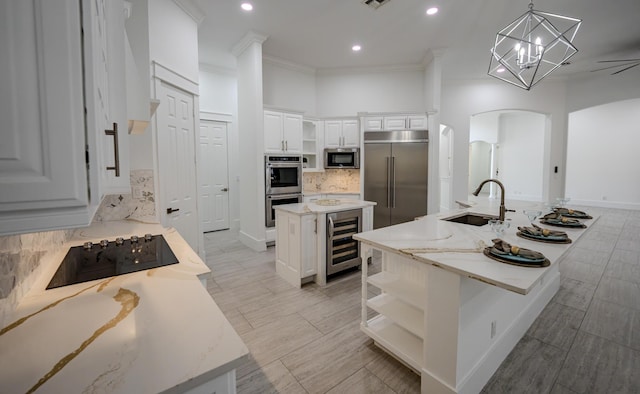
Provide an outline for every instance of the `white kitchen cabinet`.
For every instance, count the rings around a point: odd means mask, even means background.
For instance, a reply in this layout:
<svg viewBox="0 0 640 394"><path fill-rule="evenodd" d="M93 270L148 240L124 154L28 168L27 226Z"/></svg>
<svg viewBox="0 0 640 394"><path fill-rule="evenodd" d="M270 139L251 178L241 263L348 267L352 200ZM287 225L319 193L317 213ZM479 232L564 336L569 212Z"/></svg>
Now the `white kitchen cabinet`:
<svg viewBox="0 0 640 394"><path fill-rule="evenodd" d="M316 215L298 215L285 212L280 210L276 210L276 270L278 274L291 284L299 288L301 287L302 279L317 274L317 261L316 256L317 242L316 225L317 227Z"/></svg>
<svg viewBox="0 0 640 394"><path fill-rule="evenodd" d="M302 115L276 111L264 110L264 131L265 153L278 153L303 154L303 136Z"/></svg>
<svg viewBox="0 0 640 394"><path fill-rule="evenodd" d="M360 146L359 124L357 119L344 119L342 120L325 120L325 147L328 148L354 147L356 148Z"/></svg>
<svg viewBox="0 0 640 394"><path fill-rule="evenodd" d="M324 171L323 164L323 153L322 149L324 140L323 135L323 122L321 121L308 119L303 119L303 138L302 142L303 146L303 172L315 172Z"/></svg>
<svg viewBox="0 0 640 394"><path fill-rule="evenodd" d="M367 116L363 117L363 127L364 131L384 131L407 130L423 130L427 128L427 117L424 115L417 114L415 115L395 115L373 116Z"/></svg>
<svg viewBox="0 0 640 394"><path fill-rule="evenodd" d="M426 116L420 115L405 115L401 116L384 116L384 131L403 130L415 130L426 129L427 125L427 121Z"/></svg>
<svg viewBox="0 0 640 394"><path fill-rule="evenodd" d="M382 131L384 126L383 117L381 116L375 116L373 117L364 117L363 120L363 126L365 131Z"/></svg>
<svg viewBox="0 0 640 394"><path fill-rule="evenodd" d="M4 90L1 116L4 126L1 130L0 171L0 235L50 230L88 225L103 195L103 188L107 185L104 154L101 150L102 124L112 125L122 119L125 132L124 104L115 98L124 88L124 73L118 62L125 60L103 56L124 47L124 21L114 22L114 17L123 18L123 1L94 1L53 0L44 2L3 2L0 6L6 22L2 29L8 34L0 35L0 51L6 55L0 63L0 76ZM128 168L124 176L128 185ZM112 107L117 114L113 116ZM82 37L84 30L84 48Z"/></svg>

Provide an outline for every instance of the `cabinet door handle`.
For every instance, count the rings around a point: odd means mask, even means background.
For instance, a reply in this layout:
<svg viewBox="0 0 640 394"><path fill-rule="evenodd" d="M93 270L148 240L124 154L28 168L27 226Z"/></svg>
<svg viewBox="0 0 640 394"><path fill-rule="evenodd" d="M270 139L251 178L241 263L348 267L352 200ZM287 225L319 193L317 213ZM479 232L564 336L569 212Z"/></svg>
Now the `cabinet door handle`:
<svg viewBox="0 0 640 394"><path fill-rule="evenodd" d="M288 140L285 140L285 151L288 151Z"/></svg>
<svg viewBox="0 0 640 394"><path fill-rule="evenodd" d="M179 211L180 209L167 208L166 210L167 214L171 214L171 213Z"/></svg>
<svg viewBox="0 0 640 394"><path fill-rule="evenodd" d="M118 177L120 176L119 150L118 143L118 128L117 123L113 122L113 130L105 130L105 134L108 136L113 136L114 146L114 166L106 166L106 170L115 170L115 176Z"/></svg>
<svg viewBox="0 0 640 394"><path fill-rule="evenodd" d="M222 188L221 191L223 192L227 192L229 189L225 187L226 188Z"/></svg>

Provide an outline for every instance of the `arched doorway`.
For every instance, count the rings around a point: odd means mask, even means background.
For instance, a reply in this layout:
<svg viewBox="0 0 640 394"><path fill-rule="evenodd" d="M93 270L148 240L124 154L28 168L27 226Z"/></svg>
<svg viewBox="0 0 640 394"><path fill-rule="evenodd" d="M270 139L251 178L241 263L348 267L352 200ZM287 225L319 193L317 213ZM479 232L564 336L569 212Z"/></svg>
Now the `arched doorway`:
<svg viewBox="0 0 640 394"><path fill-rule="evenodd" d="M501 110L473 115L470 123L469 192L473 191L482 180L488 177L499 179L505 185L506 193L506 198L530 201L544 201L544 165L547 116L536 112L516 110ZM493 184L489 190L489 197L499 197ZM491 169L487 174L487 166Z"/></svg>

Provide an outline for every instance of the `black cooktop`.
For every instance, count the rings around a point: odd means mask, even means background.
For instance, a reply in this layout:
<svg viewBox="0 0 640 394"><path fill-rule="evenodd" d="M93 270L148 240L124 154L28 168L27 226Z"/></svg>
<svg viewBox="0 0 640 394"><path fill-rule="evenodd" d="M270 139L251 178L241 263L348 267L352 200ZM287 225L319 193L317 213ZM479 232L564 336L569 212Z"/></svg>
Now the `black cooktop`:
<svg viewBox="0 0 640 394"><path fill-rule="evenodd" d="M71 247L46 289L50 289L120 275L178 263L177 259L162 235L155 235L147 234L142 237L133 236L128 239L118 238L114 241L103 240L96 244L88 242L81 246Z"/></svg>

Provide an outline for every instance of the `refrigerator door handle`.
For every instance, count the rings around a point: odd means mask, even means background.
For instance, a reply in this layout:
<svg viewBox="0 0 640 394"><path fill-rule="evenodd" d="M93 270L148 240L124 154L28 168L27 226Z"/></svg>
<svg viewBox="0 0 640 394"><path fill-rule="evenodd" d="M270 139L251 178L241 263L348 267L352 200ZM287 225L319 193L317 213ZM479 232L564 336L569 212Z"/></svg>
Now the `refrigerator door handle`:
<svg viewBox="0 0 640 394"><path fill-rule="evenodd" d="M396 197L396 187L395 183L396 179L395 172L395 158L393 155L391 158L391 170L392 182L391 180L392 185L392 189L391 194L392 198L391 207L395 209Z"/></svg>
<svg viewBox="0 0 640 394"><path fill-rule="evenodd" d="M392 178L391 169L391 157L387 157L387 207L390 208L392 207L392 195L391 197L392 190L392 186L391 182Z"/></svg>

